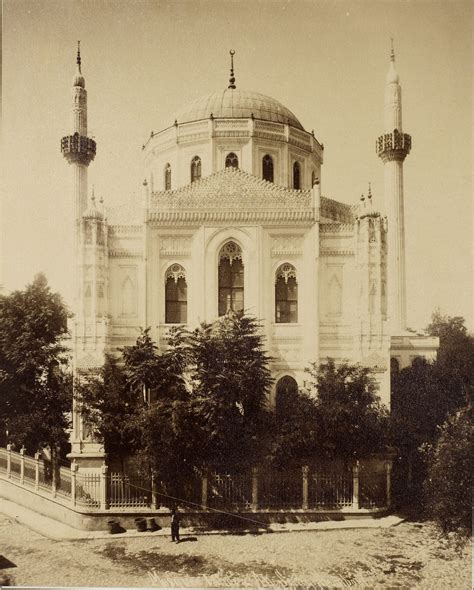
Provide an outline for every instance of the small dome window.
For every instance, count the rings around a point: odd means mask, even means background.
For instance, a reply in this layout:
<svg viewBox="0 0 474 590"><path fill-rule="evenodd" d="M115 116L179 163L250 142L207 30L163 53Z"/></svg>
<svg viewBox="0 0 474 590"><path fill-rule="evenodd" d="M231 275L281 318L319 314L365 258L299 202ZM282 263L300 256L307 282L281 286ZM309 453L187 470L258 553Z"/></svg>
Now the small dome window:
<svg viewBox="0 0 474 590"><path fill-rule="evenodd" d="M201 159L197 156L195 156L192 161L191 164L191 182L193 182L200 179L201 177Z"/></svg>
<svg viewBox="0 0 474 590"><path fill-rule="evenodd" d="M236 154L232 152L227 155L225 162L225 167L227 168L231 167L237 169L239 166L238 158Z"/></svg>
<svg viewBox="0 0 474 590"><path fill-rule="evenodd" d="M164 174L164 186L165 190L171 190L171 166L168 162L165 167Z"/></svg>
<svg viewBox="0 0 474 590"><path fill-rule="evenodd" d="M298 190L301 189L301 167L299 163L300 162L294 162L293 167L293 188Z"/></svg>
<svg viewBox="0 0 474 590"><path fill-rule="evenodd" d="M263 179L270 182L274 182L274 169L273 160L270 155L266 154L262 160L262 175Z"/></svg>

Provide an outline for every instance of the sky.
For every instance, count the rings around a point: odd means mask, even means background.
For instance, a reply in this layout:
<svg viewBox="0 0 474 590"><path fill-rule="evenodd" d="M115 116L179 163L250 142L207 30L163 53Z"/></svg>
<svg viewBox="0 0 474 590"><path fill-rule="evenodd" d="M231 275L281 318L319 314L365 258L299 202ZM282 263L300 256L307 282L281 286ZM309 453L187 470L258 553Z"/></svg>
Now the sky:
<svg viewBox="0 0 474 590"><path fill-rule="evenodd" d="M140 148L150 134L174 123L174 114L192 100L228 86L230 48L236 51L234 62L237 87L272 96L289 108L326 148L321 178L322 195L354 204L371 182L375 203L383 201L383 165L375 153L375 140L383 131L383 95L390 50L390 37L394 38L396 62L403 93L403 129L412 136L413 146L404 166L408 324L415 329L425 328L435 307L447 314L464 316L473 329L472 92L472 7L469 1L384 0L357 2L320 0L260 1L3 0L2 147L2 202L0 224L0 279L6 292L23 287L41 270L52 285L71 304L73 259L73 212L72 169L60 155L60 138L72 132L71 95L77 40L81 39L82 67L88 93L88 129L97 141L97 157L89 168L89 186L109 204L136 195L138 207L143 173Z"/></svg>

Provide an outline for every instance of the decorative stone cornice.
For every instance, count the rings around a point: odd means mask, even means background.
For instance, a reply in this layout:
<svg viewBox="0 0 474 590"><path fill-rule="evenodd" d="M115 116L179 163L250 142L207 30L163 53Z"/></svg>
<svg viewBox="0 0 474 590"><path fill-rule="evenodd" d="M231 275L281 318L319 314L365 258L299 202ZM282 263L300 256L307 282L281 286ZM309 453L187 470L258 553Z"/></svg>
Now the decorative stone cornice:
<svg viewBox="0 0 474 590"><path fill-rule="evenodd" d="M110 250L109 253L109 257L112 258L142 258L142 252L133 251L121 250Z"/></svg>
<svg viewBox="0 0 474 590"><path fill-rule="evenodd" d="M321 197L321 209L320 207L321 216L330 219L334 221L338 221L344 224L354 224L354 219L353 207L347 204L325 197Z"/></svg>
<svg viewBox="0 0 474 590"><path fill-rule="evenodd" d="M320 256L323 257L350 257L355 255L355 254L354 250L348 249L337 249L321 248L320 251Z"/></svg>
<svg viewBox="0 0 474 590"><path fill-rule="evenodd" d="M343 233L352 234L355 228L354 224L350 223L321 223L319 227L320 233Z"/></svg>
<svg viewBox="0 0 474 590"><path fill-rule="evenodd" d="M378 138L376 142L376 153L381 158L384 163L392 160L403 162L409 152L410 152L412 144L411 137L409 134L401 133L396 129L391 133L385 133Z"/></svg>

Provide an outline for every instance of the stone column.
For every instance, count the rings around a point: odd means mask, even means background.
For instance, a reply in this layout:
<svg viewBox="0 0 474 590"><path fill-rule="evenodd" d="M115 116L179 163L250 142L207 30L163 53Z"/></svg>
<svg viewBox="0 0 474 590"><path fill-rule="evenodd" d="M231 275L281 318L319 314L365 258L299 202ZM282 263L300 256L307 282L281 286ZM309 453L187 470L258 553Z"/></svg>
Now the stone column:
<svg viewBox="0 0 474 590"><path fill-rule="evenodd" d="M352 470L353 472L353 489L352 508L357 510L360 508L359 489L359 461L357 461Z"/></svg>
<svg viewBox="0 0 474 590"><path fill-rule="evenodd" d="M386 507L390 509L391 503L391 472L392 466L391 462L386 462L385 466L386 474Z"/></svg>
<svg viewBox="0 0 474 590"><path fill-rule="evenodd" d="M24 473L25 461L24 456L25 450L26 450L24 446L20 449L20 484L23 485L24 483Z"/></svg>
<svg viewBox="0 0 474 590"><path fill-rule="evenodd" d="M307 466L303 466L302 469L302 508L303 510L307 510L309 505L308 502L308 483L309 467Z"/></svg>
<svg viewBox="0 0 474 590"><path fill-rule="evenodd" d="M157 486L156 477L153 473L152 476L151 480L152 494L152 499L151 508L154 509L158 509L160 504L158 499Z"/></svg>
<svg viewBox="0 0 474 590"><path fill-rule="evenodd" d="M207 471L204 471L202 475L201 484L201 504L203 508L207 509L208 499L208 475Z"/></svg>
<svg viewBox="0 0 474 590"><path fill-rule="evenodd" d="M78 465L75 461L71 461L71 502L74 507L76 504L76 479Z"/></svg>
<svg viewBox="0 0 474 590"><path fill-rule="evenodd" d="M108 509L108 501L109 497L108 490L108 465L103 464L101 468L101 476L100 483L101 481L100 490L100 506L102 510Z"/></svg>
<svg viewBox="0 0 474 590"><path fill-rule="evenodd" d="M258 478L259 472L257 467L253 467L255 468L252 468L252 502L251 506L253 511L257 511L259 506L258 501Z"/></svg>
<svg viewBox="0 0 474 590"><path fill-rule="evenodd" d="M39 490L39 476L40 460L40 456L41 456L39 452L36 452L34 456L35 462L35 490Z"/></svg>
<svg viewBox="0 0 474 590"><path fill-rule="evenodd" d="M6 448L7 450L7 465L6 472L7 478L11 478L11 449L12 445L8 443Z"/></svg>

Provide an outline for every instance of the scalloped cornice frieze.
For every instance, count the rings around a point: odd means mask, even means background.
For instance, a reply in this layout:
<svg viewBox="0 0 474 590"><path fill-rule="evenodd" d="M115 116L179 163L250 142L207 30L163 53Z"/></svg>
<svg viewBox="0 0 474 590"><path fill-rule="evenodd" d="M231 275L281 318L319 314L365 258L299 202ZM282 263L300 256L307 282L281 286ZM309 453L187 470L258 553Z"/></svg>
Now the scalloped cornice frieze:
<svg viewBox="0 0 474 590"><path fill-rule="evenodd" d="M355 254L354 250L350 249L337 249L321 248L320 251L320 256L323 257L350 257L355 255Z"/></svg>
<svg viewBox="0 0 474 590"><path fill-rule="evenodd" d="M112 258L142 258L142 252L133 251L121 250L110 250L109 253L109 257Z"/></svg>
<svg viewBox="0 0 474 590"><path fill-rule="evenodd" d="M288 209L287 210L265 211L180 211L153 211L149 213L148 221L157 225L163 224L170 225L189 224L194 225L204 222L215 222L264 223L294 223L301 222L306 225L315 221L313 211L309 210L299 211Z"/></svg>
<svg viewBox="0 0 474 590"><path fill-rule="evenodd" d="M355 225L351 223L321 223L319 227L320 233L330 234L342 233L353 234L355 229Z"/></svg>
<svg viewBox="0 0 474 590"><path fill-rule="evenodd" d="M303 251L303 238L299 235L283 235L279 236L274 236L271 241L271 257L282 257L287 256L289 257L302 255Z"/></svg>

